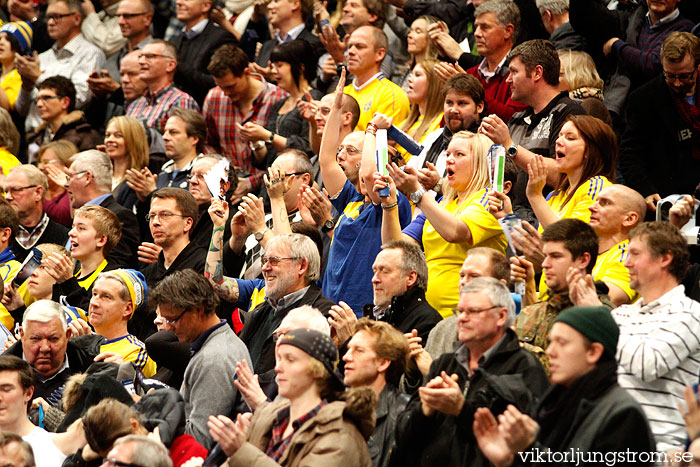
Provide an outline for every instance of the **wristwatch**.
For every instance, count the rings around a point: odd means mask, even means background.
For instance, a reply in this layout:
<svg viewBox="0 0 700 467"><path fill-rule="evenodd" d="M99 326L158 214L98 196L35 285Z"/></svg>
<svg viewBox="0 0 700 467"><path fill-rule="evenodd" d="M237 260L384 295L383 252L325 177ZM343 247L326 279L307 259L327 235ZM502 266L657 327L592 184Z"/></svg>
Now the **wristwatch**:
<svg viewBox="0 0 700 467"><path fill-rule="evenodd" d="M416 191L412 193L410 193L409 198L411 202L415 205L418 205L421 201L423 196L426 192L426 190L422 187Z"/></svg>
<svg viewBox="0 0 700 467"><path fill-rule="evenodd" d="M329 218L331 219L326 220L322 226L321 229L322 232L326 233L334 229L335 225L333 218Z"/></svg>
<svg viewBox="0 0 700 467"><path fill-rule="evenodd" d="M512 145L508 147L506 151L508 156L512 159L514 159L517 155L518 149L518 145L515 143L512 144Z"/></svg>
<svg viewBox="0 0 700 467"><path fill-rule="evenodd" d="M270 230L266 227L261 230L257 232L254 233L254 237L255 239L258 243L261 242L266 232Z"/></svg>
<svg viewBox="0 0 700 467"><path fill-rule="evenodd" d="M267 144L272 144L274 139L275 133L274 131L269 130L270 132L270 136L268 140L264 142Z"/></svg>

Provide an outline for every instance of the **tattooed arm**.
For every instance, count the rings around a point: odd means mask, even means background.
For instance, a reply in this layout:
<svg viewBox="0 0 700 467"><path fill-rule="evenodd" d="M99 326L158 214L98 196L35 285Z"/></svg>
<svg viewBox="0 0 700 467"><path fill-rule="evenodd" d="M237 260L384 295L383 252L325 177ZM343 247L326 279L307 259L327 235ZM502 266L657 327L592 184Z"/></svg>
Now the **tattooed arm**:
<svg viewBox="0 0 700 467"><path fill-rule="evenodd" d="M226 300L234 303L238 301L239 293L238 285L235 279L229 278L223 275L222 257L223 243L223 237L226 220L228 217L228 204L225 202L214 198L208 211L213 221L214 227L204 269L204 276L209 280L218 296Z"/></svg>
<svg viewBox="0 0 700 467"><path fill-rule="evenodd" d="M273 218L273 226L274 234L277 235L292 232L289 222L287 209L284 199L284 194L291 189L295 178L299 175L286 176L279 168L269 167L268 174L264 176L264 181L266 185L270 199L271 211ZM296 200L298 193L294 193Z"/></svg>

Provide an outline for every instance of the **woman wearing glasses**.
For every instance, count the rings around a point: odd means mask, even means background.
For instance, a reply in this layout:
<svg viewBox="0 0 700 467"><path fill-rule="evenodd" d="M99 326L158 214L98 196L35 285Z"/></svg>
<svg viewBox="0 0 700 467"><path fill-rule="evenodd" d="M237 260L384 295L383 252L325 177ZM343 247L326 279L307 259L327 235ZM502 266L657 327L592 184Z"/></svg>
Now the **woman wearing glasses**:
<svg viewBox="0 0 700 467"><path fill-rule="evenodd" d="M134 190L127 186L125 177L127 170L135 170L139 171L148 166L149 152L149 147L145 131L142 124L134 118L126 116L119 116L111 119L106 127L104 142L105 150L113 163L112 188L112 193L118 203L128 209L134 210L138 199Z"/></svg>
<svg viewBox="0 0 700 467"><path fill-rule="evenodd" d="M505 252L506 240L500 225L494 216L488 212L488 194L491 184L488 171L487 154L493 143L486 136L465 131L460 131L454 135L447 149L446 175L443 185L444 194L442 199L433 199L418 182L416 170L412 168L399 169L394 163L389 168L389 177L375 176L374 192L389 186L390 196L381 199L384 212L382 227L382 241L404 240L416 242L423 247L428 267L428 286L425 299L445 318L451 315L459 300L459 271L469 249L476 247L489 247L501 252ZM402 230L398 220L396 205L396 192L397 186L422 211L410 225ZM374 152L375 138L371 132L366 132L365 151ZM385 129L391 123L385 118L373 118L373 124Z"/></svg>

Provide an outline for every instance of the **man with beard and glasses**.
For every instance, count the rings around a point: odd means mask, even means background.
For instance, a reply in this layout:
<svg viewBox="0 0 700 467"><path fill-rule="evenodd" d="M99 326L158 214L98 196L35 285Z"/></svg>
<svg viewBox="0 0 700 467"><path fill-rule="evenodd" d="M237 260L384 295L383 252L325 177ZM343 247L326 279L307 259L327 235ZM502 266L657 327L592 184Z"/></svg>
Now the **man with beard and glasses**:
<svg viewBox="0 0 700 467"><path fill-rule="evenodd" d="M698 96L698 70L700 66L700 37L684 32L672 32L664 42L661 51L663 73L631 94L627 114L627 128L621 139L620 150L620 168L626 184L644 196L649 211L656 211L656 202L672 193L693 194L700 179L700 107Z"/></svg>

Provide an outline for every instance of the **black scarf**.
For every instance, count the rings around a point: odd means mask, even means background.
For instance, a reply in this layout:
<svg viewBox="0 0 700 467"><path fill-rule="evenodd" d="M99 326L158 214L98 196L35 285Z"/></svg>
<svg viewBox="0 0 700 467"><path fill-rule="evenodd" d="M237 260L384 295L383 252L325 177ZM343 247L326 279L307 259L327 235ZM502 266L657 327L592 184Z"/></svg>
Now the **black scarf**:
<svg viewBox="0 0 700 467"><path fill-rule="evenodd" d="M554 451L563 449L568 435L576 427L571 427L580 403L584 399L591 400L595 399L604 393L613 385L617 383L617 363L611 359L603 362L599 362L593 370L581 377L568 388L558 385L551 387L544 396L535 413L540 429L537 440Z"/></svg>

